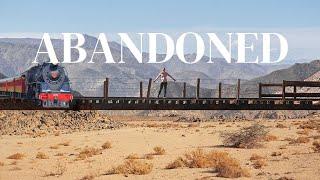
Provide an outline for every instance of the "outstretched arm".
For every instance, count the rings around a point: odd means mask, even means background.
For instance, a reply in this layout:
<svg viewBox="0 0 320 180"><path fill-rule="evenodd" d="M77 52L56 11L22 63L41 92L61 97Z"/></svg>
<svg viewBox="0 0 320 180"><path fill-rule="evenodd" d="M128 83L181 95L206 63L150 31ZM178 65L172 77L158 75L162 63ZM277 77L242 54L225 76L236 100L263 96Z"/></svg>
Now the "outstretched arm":
<svg viewBox="0 0 320 180"><path fill-rule="evenodd" d="M175 77L174 79L168 72L168 76L175 81L176 81Z"/></svg>

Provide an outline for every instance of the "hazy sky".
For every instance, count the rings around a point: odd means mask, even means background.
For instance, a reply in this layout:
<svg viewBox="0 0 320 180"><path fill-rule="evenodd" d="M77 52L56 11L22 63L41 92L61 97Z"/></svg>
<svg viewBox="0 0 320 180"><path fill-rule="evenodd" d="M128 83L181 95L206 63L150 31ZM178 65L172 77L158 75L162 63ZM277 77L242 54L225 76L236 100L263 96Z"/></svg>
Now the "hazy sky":
<svg viewBox="0 0 320 180"><path fill-rule="evenodd" d="M288 57L299 58L315 58L320 57L320 48L316 46L320 43L320 0L199 0L182 0L178 1L168 0L76 0L29 0L25 1L19 0L0 0L0 37L25 36L36 36L44 32L79 32L93 34L100 32L112 33L123 32L164 32L173 33L193 31L196 32L212 32L216 31L225 32L253 31L268 32L280 32L286 35L288 39L290 51Z"/></svg>

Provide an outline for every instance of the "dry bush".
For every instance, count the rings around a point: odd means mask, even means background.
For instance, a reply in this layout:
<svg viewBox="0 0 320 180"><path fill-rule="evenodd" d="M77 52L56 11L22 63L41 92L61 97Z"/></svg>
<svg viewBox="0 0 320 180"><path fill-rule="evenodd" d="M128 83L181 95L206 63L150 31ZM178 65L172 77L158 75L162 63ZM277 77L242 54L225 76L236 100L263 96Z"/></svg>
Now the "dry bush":
<svg viewBox="0 0 320 180"><path fill-rule="evenodd" d="M252 154L251 158L250 156L250 161L253 161L261 159L265 159L266 158L257 154Z"/></svg>
<svg viewBox="0 0 320 180"><path fill-rule="evenodd" d="M169 169L175 169L183 167L186 167L186 164L183 158L181 157L178 158L169 164L164 168Z"/></svg>
<svg viewBox="0 0 320 180"><path fill-rule="evenodd" d="M140 156L138 154L134 153L133 153L129 155L125 158L128 159L140 159Z"/></svg>
<svg viewBox="0 0 320 180"><path fill-rule="evenodd" d="M85 148L78 154L77 159L78 160L83 160L93 156L96 155L102 154L101 150L96 148L90 147L89 148Z"/></svg>
<svg viewBox="0 0 320 180"><path fill-rule="evenodd" d="M308 136L310 132L310 129L304 129L300 131L297 131L297 134L301 135L305 135Z"/></svg>
<svg viewBox="0 0 320 180"><path fill-rule="evenodd" d="M258 159L253 162L253 167L256 169L261 169L262 167L267 165L266 160L264 159Z"/></svg>
<svg viewBox="0 0 320 180"><path fill-rule="evenodd" d="M83 176L80 180L92 180L96 177L93 175L87 175Z"/></svg>
<svg viewBox="0 0 320 180"><path fill-rule="evenodd" d="M288 127L282 124L279 123L274 127L279 128L286 128Z"/></svg>
<svg viewBox="0 0 320 180"><path fill-rule="evenodd" d="M272 151L271 156L281 156L283 154L280 152L273 152Z"/></svg>
<svg viewBox="0 0 320 180"><path fill-rule="evenodd" d="M269 134L268 134L264 137L264 141L269 141L267 142L271 141L275 141L278 140L277 136Z"/></svg>
<svg viewBox="0 0 320 180"><path fill-rule="evenodd" d="M60 143L57 145L66 146L70 146L70 142L68 141Z"/></svg>
<svg viewBox="0 0 320 180"><path fill-rule="evenodd" d="M49 156L42 152L38 152L36 156L37 159L49 159Z"/></svg>
<svg viewBox="0 0 320 180"><path fill-rule="evenodd" d="M101 147L103 148L101 149L109 149L113 146L112 145L110 141L106 141Z"/></svg>
<svg viewBox="0 0 320 180"><path fill-rule="evenodd" d="M11 159L20 160L24 158L26 156L24 154L20 153L17 153L13 154L7 157L7 159Z"/></svg>
<svg viewBox="0 0 320 180"><path fill-rule="evenodd" d="M311 142L309 141L311 140L307 137L301 137L303 136L296 138L298 139L293 139L288 143L291 144L298 144Z"/></svg>
<svg viewBox="0 0 320 180"><path fill-rule="evenodd" d="M11 171L18 171L23 169L19 167L14 167L8 170Z"/></svg>
<svg viewBox="0 0 320 180"><path fill-rule="evenodd" d="M254 125L247 127L241 128L239 131L231 133L222 133L221 136L223 138L223 142L224 146L234 147L241 148L253 148L261 146L260 142L265 138L268 132L265 126L258 124L254 124Z"/></svg>
<svg viewBox="0 0 320 180"><path fill-rule="evenodd" d="M154 156L151 154L148 154L144 155L145 156L142 158L147 159L149 160L154 159Z"/></svg>
<svg viewBox="0 0 320 180"><path fill-rule="evenodd" d="M154 152L154 155L164 155L165 153L165 149L164 148L160 146L157 146L153 148Z"/></svg>
<svg viewBox="0 0 320 180"><path fill-rule="evenodd" d="M202 149L198 149L187 153L182 157L179 157L171 163L166 166L166 169L173 169L182 167L197 168L214 168L215 172L218 172L217 176L224 177L236 178L237 177L246 177L250 176L249 172L245 169L241 168L239 162L235 159L229 156L229 154L225 152L221 152L213 151L207 153L202 150Z"/></svg>
<svg viewBox="0 0 320 180"><path fill-rule="evenodd" d="M313 145L313 149L315 152L319 152L320 154L320 141L314 141L312 145Z"/></svg>
<svg viewBox="0 0 320 180"><path fill-rule="evenodd" d="M48 148L52 149L59 149L59 146L57 145L53 145Z"/></svg>
<svg viewBox="0 0 320 180"><path fill-rule="evenodd" d="M218 172L217 176L221 177L230 178L246 177L250 177L250 174L248 170L246 169L241 168L239 162L234 159L229 157L229 158L224 159L222 162L220 162L216 168L217 173Z"/></svg>
<svg viewBox="0 0 320 180"><path fill-rule="evenodd" d="M60 136L60 131L56 131L54 134L54 136Z"/></svg>
<svg viewBox="0 0 320 180"><path fill-rule="evenodd" d="M130 174L141 175L148 174L152 171L153 167L154 166L150 163L144 162L140 160L133 159L129 159L124 162L124 164L122 164L116 167L114 167L110 170L109 170L107 174Z"/></svg>
<svg viewBox="0 0 320 180"><path fill-rule="evenodd" d="M66 171L67 170L66 165L62 163L59 161L58 161L54 168L51 172L46 172L44 176L47 177L51 176L55 176L57 177L63 175Z"/></svg>
<svg viewBox="0 0 320 180"><path fill-rule="evenodd" d="M307 129L320 130L320 121L318 120L309 120L311 121L306 121L300 124L299 128L302 129Z"/></svg>
<svg viewBox="0 0 320 180"><path fill-rule="evenodd" d="M54 155L56 156L64 156L64 153L60 152L56 154Z"/></svg>

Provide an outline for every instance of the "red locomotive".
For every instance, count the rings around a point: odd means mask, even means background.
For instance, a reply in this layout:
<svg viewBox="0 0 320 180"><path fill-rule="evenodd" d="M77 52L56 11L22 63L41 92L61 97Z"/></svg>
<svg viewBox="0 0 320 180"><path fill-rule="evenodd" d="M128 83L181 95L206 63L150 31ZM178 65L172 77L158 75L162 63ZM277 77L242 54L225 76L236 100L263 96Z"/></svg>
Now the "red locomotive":
<svg viewBox="0 0 320 180"><path fill-rule="evenodd" d="M59 65L55 65L50 63L43 63L43 64L32 67L17 77L10 78L0 79L0 90L1 94L3 94L21 98L34 99L39 101L43 107L69 108L70 104L73 99L73 95L71 91L69 79L63 67Z"/></svg>

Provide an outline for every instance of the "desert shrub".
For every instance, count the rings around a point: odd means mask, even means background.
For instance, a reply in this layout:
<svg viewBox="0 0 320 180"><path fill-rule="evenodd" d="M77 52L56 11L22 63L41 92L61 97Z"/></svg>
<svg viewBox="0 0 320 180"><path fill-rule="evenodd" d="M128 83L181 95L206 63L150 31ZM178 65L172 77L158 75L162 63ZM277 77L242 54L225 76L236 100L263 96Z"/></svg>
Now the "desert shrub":
<svg viewBox="0 0 320 180"><path fill-rule="evenodd" d="M129 155L125 158L128 159L140 159L140 156L138 154L134 153L133 153Z"/></svg>
<svg viewBox="0 0 320 180"><path fill-rule="evenodd" d="M225 152L218 152L216 151L206 152L201 149L198 149L187 153L185 153L183 157L179 157L171 163L166 166L166 169L172 169L184 167L193 168L213 168L215 172L218 172L217 176L222 177L228 177L232 178L241 177L246 177L250 176L249 172L245 169L242 168L237 160L229 156L229 154Z"/></svg>
<svg viewBox="0 0 320 180"><path fill-rule="evenodd" d="M69 141L65 141L65 142L60 143L57 145L66 146L70 146L70 142Z"/></svg>
<svg viewBox="0 0 320 180"><path fill-rule="evenodd" d="M56 165L54 167L51 172L46 172L44 176L47 177L51 176L55 176L57 177L63 175L66 171L67 170L66 165L62 163L59 160Z"/></svg>
<svg viewBox="0 0 320 180"><path fill-rule="evenodd" d="M304 129L300 131L297 131L297 134L303 135L307 135L305 136L309 135L310 131L310 129Z"/></svg>
<svg viewBox="0 0 320 180"><path fill-rule="evenodd" d="M272 141L276 141L278 139L277 136L271 135L272 134L268 134L263 138L265 142L266 141L269 141L267 142Z"/></svg>
<svg viewBox="0 0 320 180"><path fill-rule="evenodd" d="M154 152L154 155L164 155L165 153L165 149L164 148L160 146L157 146L153 148Z"/></svg>
<svg viewBox="0 0 320 180"><path fill-rule="evenodd" d="M320 152L320 141L314 141L312 145L313 145L313 150L316 152Z"/></svg>
<svg viewBox="0 0 320 180"><path fill-rule="evenodd" d="M83 149L79 154L78 153L77 160L81 160L91 157L95 155L98 155L102 153L101 150L96 148L90 147L91 148L87 148Z"/></svg>
<svg viewBox="0 0 320 180"><path fill-rule="evenodd" d="M252 154L251 158L250 156L250 161L253 161L261 159L265 159L266 158L257 154Z"/></svg>
<svg viewBox="0 0 320 180"><path fill-rule="evenodd" d="M258 124L254 124L254 125L247 127L242 128L238 131L231 133L222 133L221 136L223 139L223 143L225 146L241 148L252 148L260 146L259 142L260 142L264 139L268 132L265 126Z"/></svg>
<svg viewBox="0 0 320 180"><path fill-rule="evenodd" d="M307 137L301 137L303 136L299 137L297 139L293 139L288 143L292 144L296 144L307 143L311 140Z"/></svg>
<svg viewBox="0 0 320 180"><path fill-rule="evenodd" d="M300 124L299 128L302 129L307 129L320 130L320 121L316 120L309 120L311 121L306 121Z"/></svg>
<svg viewBox="0 0 320 180"><path fill-rule="evenodd" d="M147 154L143 156L144 159L148 159L149 160L154 159L154 156L151 154Z"/></svg>
<svg viewBox="0 0 320 180"><path fill-rule="evenodd" d="M53 145L48 148L52 149L59 149L59 145Z"/></svg>
<svg viewBox="0 0 320 180"><path fill-rule="evenodd" d="M264 160L266 159L258 159L253 162L253 167L256 169L261 169L262 167L267 165L266 161Z"/></svg>
<svg viewBox="0 0 320 180"><path fill-rule="evenodd" d="M281 156L283 154L280 152L273 152L272 151L271 156Z"/></svg>
<svg viewBox="0 0 320 180"><path fill-rule="evenodd" d="M108 141L106 142L101 146L103 150L104 149L110 149L112 147L111 142Z"/></svg>
<svg viewBox="0 0 320 180"><path fill-rule="evenodd" d="M216 166L216 171L218 172L217 176L221 177L230 178L247 177L251 176L250 175L249 171L246 169L241 168L241 167L238 161L234 159L229 157L218 163L217 168Z"/></svg>
<svg viewBox="0 0 320 180"><path fill-rule="evenodd" d="M11 159L20 160L24 158L26 156L24 154L20 153L17 153L13 154L7 157L7 159Z"/></svg>
<svg viewBox="0 0 320 180"><path fill-rule="evenodd" d="M46 156L46 154L42 152L38 152L36 156L37 159L48 159L49 158L47 154Z"/></svg>
<svg viewBox="0 0 320 180"><path fill-rule="evenodd" d="M96 177L93 175L87 175L83 176L80 180L92 180Z"/></svg>
<svg viewBox="0 0 320 180"><path fill-rule="evenodd" d="M279 128L286 128L288 127L282 124L279 123L274 127Z"/></svg>
<svg viewBox="0 0 320 180"><path fill-rule="evenodd" d="M153 165L150 163L144 162L140 160L131 159L124 161L124 164L122 164L116 167L114 167L110 170L109 170L107 174L130 174L141 175L148 174L152 171Z"/></svg>
<svg viewBox="0 0 320 180"><path fill-rule="evenodd" d="M165 168L168 169L174 169L184 167L186 166L186 164L183 158L181 157L178 158L172 162L168 164Z"/></svg>

